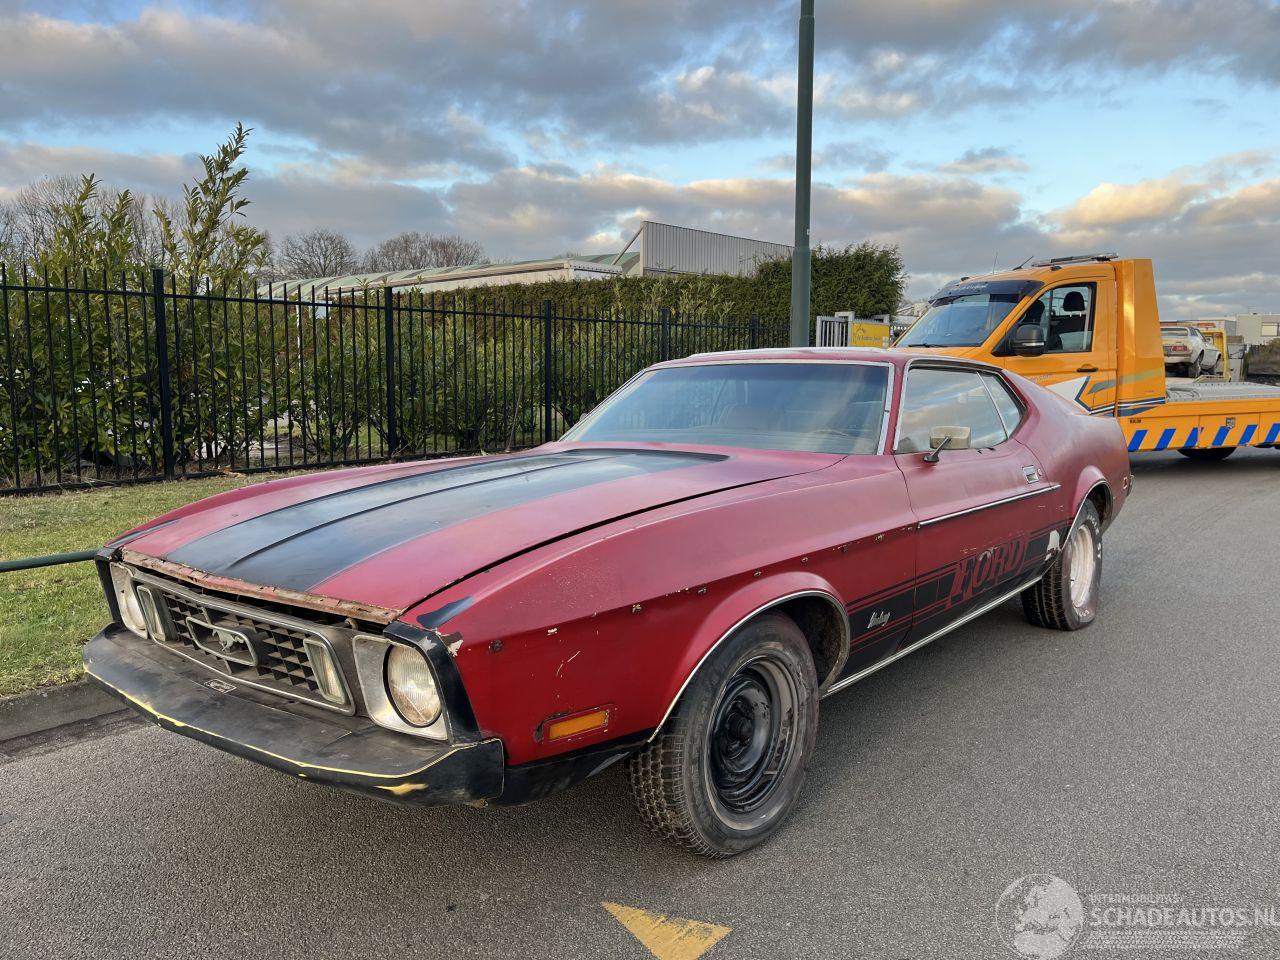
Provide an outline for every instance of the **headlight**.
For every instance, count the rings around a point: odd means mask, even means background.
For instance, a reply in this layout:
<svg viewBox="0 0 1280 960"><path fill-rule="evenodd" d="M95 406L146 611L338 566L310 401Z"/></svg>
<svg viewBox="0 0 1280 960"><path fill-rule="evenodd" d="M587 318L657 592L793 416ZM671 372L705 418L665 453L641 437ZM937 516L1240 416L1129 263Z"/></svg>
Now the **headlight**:
<svg viewBox="0 0 1280 960"><path fill-rule="evenodd" d="M434 677L425 659L417 649L401 644L391 644L385 661L385 680L388 693L396 710L405 722L416 727L427 727L439 717L441 710L440 698Z"/></svg>
<svg viewBox="0 0 1280 960"><path fill-rule="evenodd" d="M132 575L126 567L117 563L111 563L110 570L117 604L123 624L130 630L144 637L148 635L147 625L136 592Z"/></svg>

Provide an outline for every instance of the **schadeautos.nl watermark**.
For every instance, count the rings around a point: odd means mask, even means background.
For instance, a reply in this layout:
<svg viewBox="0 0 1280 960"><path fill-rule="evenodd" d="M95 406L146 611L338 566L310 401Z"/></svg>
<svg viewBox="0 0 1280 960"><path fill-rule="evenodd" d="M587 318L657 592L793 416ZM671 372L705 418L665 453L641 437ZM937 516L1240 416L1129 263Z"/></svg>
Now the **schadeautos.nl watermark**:
<svg viewBox="0 0 1280 960"><path fill-rule="evenodd" d="M1082 895L1067 881L1048 874L1034 874L1020 878L1008 886L997 901L995 923L1002 941L1014 955L1035 960L1055 960L1070 951L1098 950L1119 951L1224 951L1257 948L1265 937L1280 946L1280 904L1195 903L1179 894L1088 892Z"/></svg>

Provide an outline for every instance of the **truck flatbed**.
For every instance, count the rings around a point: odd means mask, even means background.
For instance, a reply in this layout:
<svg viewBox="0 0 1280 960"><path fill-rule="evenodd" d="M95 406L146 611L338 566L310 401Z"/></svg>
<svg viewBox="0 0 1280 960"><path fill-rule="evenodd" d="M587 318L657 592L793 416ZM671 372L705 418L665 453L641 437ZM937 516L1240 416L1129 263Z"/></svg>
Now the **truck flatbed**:
<svg viewBox="0 0 1280 960"><path fill-rule="evenodd" d="M1119 419L1131 452L1151 452L1169 449L1222 449L1240 446L1270 446L1280 442L1280 388L1251 383L1213 382L1198 381L1185 385L1169 386L1166 402L1137 415L1123 416Z"/></svg>
<svg viewBox="0 0 1280 960"><path fill-rule="evenodd" d="M1275 386L1246 382L1204 381L1187 381L1183 383L1172 382L1168 384L1168 402L1239 400L1280 400L1280 386Z"/></svg>

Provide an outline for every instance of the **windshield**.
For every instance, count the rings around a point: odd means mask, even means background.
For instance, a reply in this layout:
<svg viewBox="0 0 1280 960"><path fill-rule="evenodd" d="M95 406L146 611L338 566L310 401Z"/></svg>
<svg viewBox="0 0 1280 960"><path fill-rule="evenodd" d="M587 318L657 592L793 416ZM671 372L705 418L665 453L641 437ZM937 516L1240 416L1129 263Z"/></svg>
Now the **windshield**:
<svg viewBox="0 0 1280 960"><path fill-rule="evenodd" d="M936 301L895 345L902 347L931 347L977 346L983 343L1001 323L1021 298L1021 294L993 294L981 293Z"/></svg>
<svg viewBox="0 0 1280 960"><path fill-rule="evenodd" d="M802 362L794 363L714 363L649 371L614 394L563 438L570 441L663 442L840 454L871 454L879 452L889 367L882 364Z"/></svg>

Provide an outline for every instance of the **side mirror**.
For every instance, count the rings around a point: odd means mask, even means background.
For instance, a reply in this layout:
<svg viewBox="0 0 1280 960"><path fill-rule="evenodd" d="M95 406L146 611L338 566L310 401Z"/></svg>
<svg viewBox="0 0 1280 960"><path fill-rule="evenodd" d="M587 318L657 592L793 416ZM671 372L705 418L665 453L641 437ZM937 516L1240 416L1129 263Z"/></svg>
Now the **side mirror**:
<svg viewBox="0 0 1280 960"><path fill-rule="evenodd" d="M932 429L930 433L930 441L931 451L924 456L924 461L930 463L938 462L941 452L944 448L953 450L966 449L970 448L971 428L959 426L940 426Z"/></svg>
<svg viewBox="0 0 1280 960"><path fill-rule="evenodd" d="M1016 328L1014 332L1011 345L1014 353L1020 356L1040 356L1045 352L1046 344L1042 330L1038 324L1023 324Z"/></svg>

